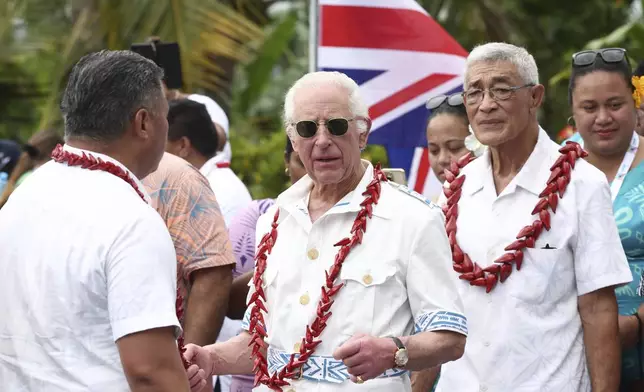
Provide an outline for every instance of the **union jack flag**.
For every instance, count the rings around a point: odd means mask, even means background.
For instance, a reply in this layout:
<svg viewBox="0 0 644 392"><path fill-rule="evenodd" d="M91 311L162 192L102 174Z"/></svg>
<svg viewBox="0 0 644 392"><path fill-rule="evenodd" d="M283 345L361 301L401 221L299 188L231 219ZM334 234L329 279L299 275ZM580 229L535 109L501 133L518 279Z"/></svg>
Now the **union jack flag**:
<svg viewBox="0 0 644 392"><path fill-rule="evenodd" d="M368 143L386 146L391 167L403 168L408 174L408 186L431 199L439 194L441 185L430 170L425 128L428 113L424 106L427 100L437 95L461 91L467 53L415 0L318 0L318 33L315 38L317 69L341 71L358 83L367 102L373 123Z"/></svg>

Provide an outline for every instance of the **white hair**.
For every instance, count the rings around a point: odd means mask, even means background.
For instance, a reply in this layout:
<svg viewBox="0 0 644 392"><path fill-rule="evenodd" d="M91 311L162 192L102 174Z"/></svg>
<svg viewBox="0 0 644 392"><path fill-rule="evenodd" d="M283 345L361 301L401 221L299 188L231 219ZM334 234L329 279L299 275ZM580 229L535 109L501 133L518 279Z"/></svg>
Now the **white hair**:
<svg viewBox="0 0 644 392"><path fill-rule="evenodd" d="M493 42L477 46L471 51L466 61L465 83L467 83L469 70L472 64L476 62L496 62L505 61L509 62L515 66L523 82L527 84L539 84L539 78L537 65L532 55L530 55L526 49L511 44L500 42ZM464 88L468 87L464 83Z"/></svg>
<svg viewBox="0 0 644 392"><path fill-rule="evenodd" d="M295 95L301 89L319 87L323 85L334 84L343 88L347 91L349 103L349 108L353 116L368 118L368 107L361 95L358 84L346 75L339 72L330 72L320 71L308 73L295 82L288 91L285 97L283 119L286 132L290 137L295 107ZM356 121L357 128L360 133L368 132L368 125L366 121Z"/></svg>

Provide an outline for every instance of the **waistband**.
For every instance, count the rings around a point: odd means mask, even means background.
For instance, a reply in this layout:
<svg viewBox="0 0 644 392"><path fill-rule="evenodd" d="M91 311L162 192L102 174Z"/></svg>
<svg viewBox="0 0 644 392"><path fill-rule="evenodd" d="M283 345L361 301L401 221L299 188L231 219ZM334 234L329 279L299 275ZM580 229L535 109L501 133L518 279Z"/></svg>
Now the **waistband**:
<svg viewBox="0 0 644 392"><path fill-rule="evenodd" d="M312 381L319 381L333 383L341 383L346 381L350 378L347 367L341 360L337 360L330 356L318 356L312 355L303 366L300 379L304 379ZM277 372L281 370L288 362L292 353L269 347L267 358L269 373ZM376 378L384 378L399 377L409 373L406 369L389 369Z"/></svg>

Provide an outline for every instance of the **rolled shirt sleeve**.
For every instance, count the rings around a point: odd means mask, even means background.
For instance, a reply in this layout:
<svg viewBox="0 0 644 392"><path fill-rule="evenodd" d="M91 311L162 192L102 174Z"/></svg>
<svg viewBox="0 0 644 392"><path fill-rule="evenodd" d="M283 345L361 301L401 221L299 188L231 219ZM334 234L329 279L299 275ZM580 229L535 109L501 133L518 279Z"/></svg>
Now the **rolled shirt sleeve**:
<svg viewBox="0 0 644 392"><path fill-rule="evenodd" d="M613 212L609 186L606 182L592 182L588 181L583 188L584 192L579 192L578 227L578 232L574 248L574 260L575 276L579 296L604 288L632 282L632 277L621 241L618 234Z"/></svg>
<svg viewBox="0 0 644 392"><path fill-rule="evenodd" d="M444 215L438 206L432 204L428 210L427 217L416 232L412 247L406 276L408 297L415 323L415 333L430 331L447 330L467 335L467 322L464 313L464 306L458 294L456 283L456 275L451 269L452 263L450 245L444 227Z"/></svg>
<svg viewBox="0 0 644 392"><path fill-rule="evenodd" d="M176 294L176 261L174 248L170 237L162 220L151 207L143 216L137 219L117 238L110 252L106 265L109 316L113 335L115 341L126 335L150 329L173 326L177 337L181 331L175 308Z"/></svg>

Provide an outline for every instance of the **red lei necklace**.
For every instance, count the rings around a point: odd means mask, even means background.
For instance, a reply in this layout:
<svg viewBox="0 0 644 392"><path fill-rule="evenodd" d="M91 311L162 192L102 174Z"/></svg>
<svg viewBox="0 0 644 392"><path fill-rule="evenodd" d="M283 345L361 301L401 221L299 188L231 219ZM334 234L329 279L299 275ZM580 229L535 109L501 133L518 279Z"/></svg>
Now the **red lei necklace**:
<svg viewBox="0 0 644 392"><path fill-rule="evenodd" d="M80 155L75 154L64 150L62 145L58 144L52 152L51 156L54 161L60 163L65 163L69 166L79 166L84 169L91 170L105 171L116 176L131 185L144 202L147 202L143 194L132 177L124 170L119 166L113 163L102 160L84 152ZM184 358L183 354L185 351L183 333L178 337L178 347L181 358L186 370L190 364ZM177 288L177 297L175 305L178 319L181 320L183 316L183 299Z"/></svg>
<svg viewBox="0 0 644 392"><path fill-rule="evenodd" d="M321 297L316 310L316 317L312 324L306 326L305 335L300 344L299 358L292 354L288 363L279 372L275 372L272 376L268 374L268 363L261 350L267 347L264 340L267 335L263 313L268 314L265 304L266 298L262 287L263 277L267 264L267 258L276 242L278 234L277 230L279 214L279 208L276 212L271 227L271 231L263 236L259 244L256 259L256 267L253 282L255 290L248 303L253 305L250 316L249 331L251 335L252 354L254 358L255 387L262 383L274 391L282 391L282 387L290 384L285 379L293 379L314 352L316 348L322 341L318 339L327 325L327 321L332 314L329 310L334 302L333 298L345 284L341 283L335 284L346 257L355 246L361 243L367 224L367 219L372 217L373 205L377 205L380 195L381 183L388 180L378 164L374 169L374 178L368 185L362 194L366 198L360 203L361 208L354 221L351 231L351 237L346 237L333 245L340 248L335 257L335 261L330 270L325 272L326 284L321 289Z"/></svg>
<svg viewBox="0 0 644 392"><path fill-rule="evenodd" d="M549 207L555 214L559 198L563 197L566 188L570 181L570 175L577 159L586 157L588 155L579 144L568 141L565 146L558 150L561 154L550 169L551 173L545 188L539 195L539 200L533 210L532 215L538 214L539 218L519 231L514 242L504 248L508 252L501 256L491 265L482 269L476 262L472 262L468 254L463 252L456 240L458 209L458 202L461 196L465 175L459 173L462 168L475 159L471 153L452 163L449 169L445 170L446 182L443 189L447 202L442 208L445 214L446 222L445 226L452 252L453 270L460 274L459 278L470 282L470 285L485 287L487 293L491 292L499 279L503 283L512 272L512 263L516 264L516 269L520 271L524 255L523 250L527 248L533 248L543 229L550 230L550 216Z"/></svg>

